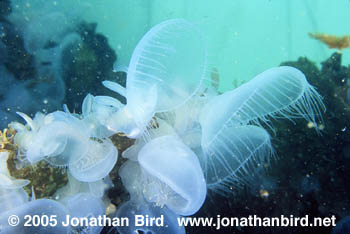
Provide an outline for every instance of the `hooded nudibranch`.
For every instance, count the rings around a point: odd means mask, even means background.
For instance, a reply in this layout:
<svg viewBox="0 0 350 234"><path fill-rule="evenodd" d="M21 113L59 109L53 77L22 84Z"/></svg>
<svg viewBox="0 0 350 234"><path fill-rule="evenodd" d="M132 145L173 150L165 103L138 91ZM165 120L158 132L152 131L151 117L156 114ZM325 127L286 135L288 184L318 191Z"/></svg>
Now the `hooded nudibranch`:
<svg viewBox="0 0 350 234"><path fill-rule="evenodd" d="M165 21L153 27L145 34L136 47L132 55L128 69L127 78L126 89L116 83L108 82L103 82L106 87L125 96L127 100L127 104L122 110L111 117L107 125L108 127L116 132L124 132L128 137L135 138L140 137L148 123L156 112L165 112L177 108L187 102L198 90L203 80L207 62L206 47L202 34L194 24L182 19L174 19Z"/></svg>

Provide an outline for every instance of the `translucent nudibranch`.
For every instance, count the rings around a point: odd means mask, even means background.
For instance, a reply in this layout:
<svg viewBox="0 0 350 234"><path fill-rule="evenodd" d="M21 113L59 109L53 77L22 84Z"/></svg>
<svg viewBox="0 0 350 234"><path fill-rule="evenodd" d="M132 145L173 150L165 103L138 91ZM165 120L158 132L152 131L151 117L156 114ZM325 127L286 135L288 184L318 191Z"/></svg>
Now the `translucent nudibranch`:
<svg viewBox="0 0 350 234"><path fill-rule="evenodd" d="M135 138L140 137L154 114L158 112L165 112L177 108L187 102L198 90L203 79L207 61L206 48L202 34L195 25L182 19L174 19L165 21L153 27L145 34L136 47L132 55L128 69L126 89L115 83L109 82L103 82L106 87L125 96L127 100L127 104L122 110L111 117L107 124L108 127L116 132L124 132L128 137Z"/></svg>
<svg viewBox="0 0 350 234"><path fill-rule="evenodd" d="M9 125L18 131L15 137L15 143L19 145L19 152L25 156L25 160L28 160L32 164L44 159L54 166L68 166L70 173L77 179L84 182L95 182L107 176L114 166L118 157L118 151L110 140L106 136L96 137L96 129L87 127L91 124L91 120L80 119L72 114L58 111L45 115L37 113L34 120L22 113L18 113L28 122L26 126L16 123ZM90 116L86 113L86 118Z"/></svg>
<svg viewBox="0 0 350 234"><path fill-rule="evenodd" d="M267 161L272 152L269 134L265 130L260 127L254 127L250 124L261 126L261 122L273 129L268 120L278 117L290 119L297 118L303 118L317 126L318 122L322 120L322 112L325 108L320 95L317 92L307 81L305 75L296 68L285 66L270 69L258 75L247 83L233 90L214 97L203 107L199 120L202 130L201 143L204 154L203 155L204 166L210 187L224 190L240 181L243 182L245 177L253 172L249 170L252 164L257 165Z"/></svg>
<svg viewBox="0 0 350 234"><path fill-rule="evenodd" d="M220 94L203 83L207 62L206 46L203 38L196 26L182 19L176 19L163 22L153 27L140 41L134 51L127 72L127 83L125 88L114 82L104 81L104 86L126 97L128 103L124 105L112 97L87 95L83 102L81 114L72 114L65 105L65 112L59 111L48 114L37 113L33 119L23 113L17 113L25 120L26 125L16 122L11 123L10 127L17 131L14 141L18 146L18 157L32 164L44 159L53 166L64 166L68 168L69 180L67 187L56 193L58 201L38 200L30 203L22 188L28 181L14 179L0 171L0 195L9 200L10 205L17 201L20 205L14 212L22 216L24 212L51 212L41 205L47 205L60 215L71 213L83 216L76 205L77 201L87 205L86 209L96 215L104 214L101 199L105 190L105 183L118 158L118 152L110 138L114 133L122 133L131 138L136 139L135 144L123 152L123 157L128 159L118 171L126 190L130 193L130 200L119 207L116 216L132 218L135 212L152 216L163 214L167 219L167 228L160 229L146 228L141 231L153 233L185 233L184 229L176 226L176 218L180 215L193 215L201 208L206 198L208 188L218 192L229 193L231 189L247 183L253 174L269 163L274 154L270 135L262 126L273 127L269 120L279 117L290 119L303 118L317 126L322 119L321 115L324 108L321 97L307 81L303 73L297 69L285 66L270 69L258 75L254 79L231 91ZM135 226L118 229L122 234L137 230ZM16 229L13 233L23 233L23 229ZM0 216L0 225L6 221ZM5 211L15 210L10 206ZM60 233L66 233L67 229L62 229ZM38 228L35 233L42 233Z"/></svg>
<svg viewBox="0 0 350 234"><path fill-rule="evenodd" d="M62 224L66 218L69 213L66 207L58 202L53 200L47 199L40 199L38 200L30 201L18 206L11 210L0 214L0 223L2 226L2 232L10 234L20 234L33 233L44 234L48 233L57 234L68 234L70 230L70 226L63 226ZM29 215L32 217L35 215L41 216L42 214L49 215L47 216L55 215L57 221L57 225L53 226L46 226L42 225L36 226L24 226L23 223L25 215ZM20 221L21 219L20 225L9 225L12 223L8 221L8 217L14 217L15 215Z"/></svg>
<svg viewBox="0 0 350 234"><path fill-rule="evenodd" d="M130 225L117 228L118 233L123 234L138 233L138 231L142 231L143 233L154 234L165 234L169 233L176 234L185 234L185 228L178 225L177 220L178 216L172 212L166 207L155 206L142 200L130 200L120 206L115 216L120 218L125 217L129 217ZM152 219L158 219L163 216L164 218L164 225L160 226L153 225L151 226L135 226L135 214ZM116 233L115 231L110 233Z"/></svg>
<svg viewBox="0 0 350 234"><path fill-rule="evenodd" d="M182 142L179 138L172 136L162 136L152 140L143 147L138 154L138 160L143 171L144 189L144 198L150 202L154 202L159 205L165 205L171 210L177 214L182 215L191 215L197 212L204 202L207 192L205 179L197 157L193 151Z"/></svg>
<svg viewBox="0 0 350 234"><path fill-rule="evenodd" d="M143 146L138 153L138 162L128 161L120 170L120 175L124 185L130 193L132 199L142 196L148 202L161 206L166 205L170 210L179 215L191 215L197 212L203 204L206 197L206 184L201 166L195 153L176 136L167 135L155 138Z"/></svg>

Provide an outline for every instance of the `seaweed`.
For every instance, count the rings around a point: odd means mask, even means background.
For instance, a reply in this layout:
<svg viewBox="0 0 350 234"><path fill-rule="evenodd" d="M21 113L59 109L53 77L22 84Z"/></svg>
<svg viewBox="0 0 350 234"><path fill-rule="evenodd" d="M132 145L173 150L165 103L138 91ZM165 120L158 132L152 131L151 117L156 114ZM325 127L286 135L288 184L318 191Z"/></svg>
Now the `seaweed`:
<svg viewBox="0 0 350 234"><path fill-rule="evenodd" d="M96 23L90 23L82 22L76 30L82 39L82 42L77 50L66 50L63 56L65 63L63 68L63 78L67 87L69 87L66 91L65 103L67 103L70 108L79 112L80 105L87 92L96 95L101 92L106 93L105 90L101 84L101 81L107 79L116 80L118 77L112 72L113 65L117 58L117 56L113 49L109 46L107 38L101 34L96 33ZM124 84L127 78L124 77Z"/></svg>
<svg viewBox="0 0 350 234"><path fill-rule="evenodd" d="M312 38L320 41L325 44L330 48L335 48L339 50L345 49L346 48L350 48L350 36L340 36L332 35L321 33L308 33L308 35Z"/></svg>
<svg viewBox="0 0 350 234"><path fill-rule="evenodd" d="M0 40L2 40L7 49L8 55L5 65L8 71L12 73L17 80L26 80L34 78L36 73L34 65L34 59L33 55L29 54L24 47L24 41L18 28L8 21L4 21L2 24L4 33L1 37Z"/></svg>

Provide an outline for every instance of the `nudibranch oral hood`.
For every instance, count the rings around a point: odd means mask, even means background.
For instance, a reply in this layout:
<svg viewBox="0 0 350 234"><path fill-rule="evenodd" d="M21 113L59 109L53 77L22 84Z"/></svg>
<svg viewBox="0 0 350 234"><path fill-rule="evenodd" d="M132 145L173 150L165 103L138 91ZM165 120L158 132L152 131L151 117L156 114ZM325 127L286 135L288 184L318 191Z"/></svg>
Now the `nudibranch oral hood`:
<svg viewBox="0 0 350 234"><path fill-rule="evenodd" d="M165 112L177 108L185 103L198 91L204 77L207 61L206 46L202 35L195 25L188 22L182 19L174 19L165 21L155 26L145 34L136 47L132 55L128 69L127 78L126 89L110 82L103 84L108 88L125 96L128 100L122 115L119 114L113 115L107 125L116 132L123 132L128 136L134 138L140 137L154 114L160 112Z"/></svg>

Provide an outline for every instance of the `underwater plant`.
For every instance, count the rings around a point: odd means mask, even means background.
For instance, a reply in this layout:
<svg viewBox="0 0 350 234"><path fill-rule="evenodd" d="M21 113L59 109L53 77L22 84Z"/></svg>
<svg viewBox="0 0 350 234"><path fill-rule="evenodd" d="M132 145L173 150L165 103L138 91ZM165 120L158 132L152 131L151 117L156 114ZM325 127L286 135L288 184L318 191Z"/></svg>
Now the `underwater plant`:
<svg viewBox="0 0 350 234"><path fill-rule="evenodd" d="M338 222L337 221L336 227L333 228L331 234L342 234L349 233L350 231L350 216L346 216L343 218Z"/></svg>
<svg viewBox="0 0 350 234"><path fill-rule="evenodd" d="M29 83L28 81L16 80L13 74L10 73L4 65L0 65L0 76L2 83L0 88L0 92L2 95L0 101L1 125L0 123L1 128L6 128L8 123L15 120L19 121L21 119L15 113L16 111L23 112L27 113L32 111L33 109L37 110L37 108L45 108L46 105L42 102L43 98L41 96L40 99L34 97L33 90L28 89Z"/></svg>
<svg viewBox="0 0 350 234"><path fill-rule="evenodd" d="M308 35L312 38L320 41L325 44L330 48L335 48L339 50L345 49L346 48L350 48L350 36L340 36L332 35L321 33L309 33Z"/></svg>
<svg viewBox="0 0 350 234"><path fill-rule="evenodd" d="M6 47L2 40L0 40L0 65L1 65L7 61L8 56L8 52ZM4 34L3 33L3 27L1 23L0 24L0 35Z"/></svg>
<svg viewBox="0 0 350 234"><path fill-rule="evenodd" d="M19 180L11 177L5 165L10 153L5 151L0 153L0 161L1 165L0 172L0 193L2 209L0 212L0 222L2 229L0 230L6 233L26 233L30 232L41 233L45 233L49 232L54 233L68 233L68 227L64 227L61 225L57 225L57 227L25 227L21 225L14 227L9 224L8 218L17 215L23 221L25 215L32 215L45 213L49 215L53 214L57 215L58 220L62 221L67 213L66 209L63 205L56 201L48 199L42 199L29 201L28 194L24 191L23 186L27 185L30 181L26 180Z"/></svg>

